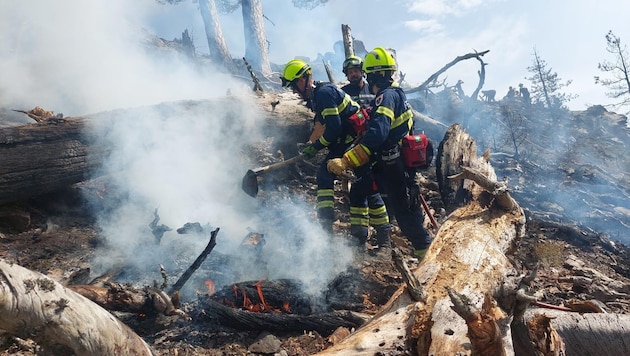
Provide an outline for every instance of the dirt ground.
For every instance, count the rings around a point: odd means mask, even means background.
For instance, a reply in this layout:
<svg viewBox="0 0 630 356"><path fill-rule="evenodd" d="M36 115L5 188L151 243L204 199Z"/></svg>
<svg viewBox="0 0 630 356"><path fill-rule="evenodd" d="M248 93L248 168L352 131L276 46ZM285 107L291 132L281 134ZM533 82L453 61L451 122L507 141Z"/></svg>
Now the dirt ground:
<svg viewBox="0 0 630 356"><path fill-rule="evenodd" d="M630 300L622 296L630 291L628 254L625 250L613 251L595 236L573 231L565 227L551 227L535 220L529 221L528 234L516 255L522 258L514 263L526 272L538 260L542 264L533 285L542 302L560 306L572 300L603 299L606 310L616 313L630 313ZM12 216L30 216L30 223L24 231L15 232L15 227L4 225L0 237L0 258L43 273L64 284L85 284L94 250L100 244L100 236L94 218L86 214L81 204L81 186L77 185L65 191L1 208L6 216L10 211ZM185 322L177 318L160 315L144 316L113 312L152 346L157 355L257 355L261 340L275 340L285 355L310 355L329 347L337 336L325 335L306 330L270 333L262 330L257 331L237 330L216 324ZM366 253L352 265L360 274L363 287L363 314L374 315L403 281L387 253ZM608 279L623 283L625 290L606 293L605 282L600 289L593 286L577 286L569 277L575 274L567 260L581 261L585 268L591 268L601 273L600 280ZM34 342L3 334L0 345L2 355L36 355L39 348ZM338 192L339 221L335 228L340 233L348 227L347 201L342 192ZM203 312L196 301L181 306L195 320ZM393 242L409 254L406 241L396 234ZM430 204L439 211L439 201L429 200ZM580 241L575 240L576 234L582 236ZM303 189L296 185L291 189Z"/></svg>
<svg viewBox="0 0 630 356"><path fill-rule="evenodd" d="M515 254L514 266L523 274L532 270L536 264L540 266L532 287L539 301L554 306L567 306L594 300L604 310L614 313L630 313L630 252L626 246L612 243L596 231L584 229L570 222L562 225L526 211L528 220L527 233ZM88 187L81 183L63 191L0 207L0 258L35 271L41 272L65 285L89 283L91 265L95 252L104 241L94 216L90 215L82 195ZM256 355L273 354L294 356L311 355L328 347L341 338L346 330L340 330L330 335L304 330L273 332L232 328L217 322L193 322L205 318L202 303L198 300L184 303L181 307L194 321L188 322L174 316L154 315L142 315L110 311L142 337L155 351L155 355ZM356 256L349 274L359 282L360 312L367 317L376 314L403 281L389 254L365 252ZM300 164L285 177L288 193L299 193L308 197L307 203L315 207L315 165ZM34 341L0 333L0 355L33 355L42 353L41 349ZM439 221L446 218L435 181L435 168L423 173L423 192ZM347 198L338 185L336 195L338 221L334 229L342 239L349 225ZM418 261L413 259L407 241L396 232L393 238L396 245L409 255L408 263L412 269Z"/></svg>

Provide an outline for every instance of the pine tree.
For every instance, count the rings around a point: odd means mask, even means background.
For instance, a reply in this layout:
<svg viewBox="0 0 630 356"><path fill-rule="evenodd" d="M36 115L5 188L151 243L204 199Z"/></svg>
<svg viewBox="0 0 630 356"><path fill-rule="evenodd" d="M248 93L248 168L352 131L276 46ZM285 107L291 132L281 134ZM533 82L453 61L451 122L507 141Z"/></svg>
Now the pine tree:
<svg viewBox="0 0 630 356"><path fill-rule="evenodd" d="M571 100L577 97L577 95L564 93L560 90L571 84L571 79L563 83L557 73L553 71L534 48L533 59L532 65L526 68L533 75L525 78L532 83L530 92L533 103L542 103L547 109L556 109L565 108L565 104Z"/></svg>
<svg viewBox="0 0 630 356"><path fill-rule="evenodd" d="M607 42L607 51L615 56L615 62L605 61L598 64L598 68L602 71L610 74L613 77L608 79L595 76L595 84L601 84L611 90L605 94L608 97L617 100L617 102L608 106L618 109L622 107L626 107L625 114L630 114L630 82L628 64L628 54L626 46L621 44L620 38L614 35L613 31L609 31L605 37Z"/></svg>

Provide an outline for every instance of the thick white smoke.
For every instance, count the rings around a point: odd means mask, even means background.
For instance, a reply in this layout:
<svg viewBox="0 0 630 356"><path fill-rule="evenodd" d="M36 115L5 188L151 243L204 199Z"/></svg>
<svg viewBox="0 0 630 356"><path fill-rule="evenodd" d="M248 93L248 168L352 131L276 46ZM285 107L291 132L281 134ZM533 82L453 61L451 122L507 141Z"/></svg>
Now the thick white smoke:
<svg viewBox="0 0 630 356"><path fill-rule="evenodd" d="M28 110L37 105L67 116L87 116L99 123L91 134L110 150L100 172L108 184L101 202L99 222L105 242L92 263L96 274L117 265L136 268L131 280L147 282L160 279L158 264L166 265L169 273L178 274L194 260L208 242L210 228L221 228L214 253L230 260L232 254L239 254L239 244L250 229L265 231L268 241L268 278L293 278L303 280L311 292L317 292L348 263L350 255L321 231L307 212L313 210L313 206L301 204L279 207L268 207L263 219L259 218L258 202L240 191L241 178L251 165L242 148L260 137L261 115L254 104L249 83L238 82L212 69L198 69L182 56L164 55L158 58L144 47L146 33L143 28L159 7L153 0L123 1L93 1L71 0L48 2L26 0L0 3L0 67L4 69L0 81L0 106ZM156 209L163 224L171 228L158 245L148 226ZM198 222L208 229L202 234L180 235L174 230L189 222ZM240 267L252 271L251 276L241 274L241 278L260 277L258 265ZM289 225L282 224L290 219L283 215L301 216ZM294 244L297 233L303 243ZM233 96L224 99L228 88Z"/></svg>

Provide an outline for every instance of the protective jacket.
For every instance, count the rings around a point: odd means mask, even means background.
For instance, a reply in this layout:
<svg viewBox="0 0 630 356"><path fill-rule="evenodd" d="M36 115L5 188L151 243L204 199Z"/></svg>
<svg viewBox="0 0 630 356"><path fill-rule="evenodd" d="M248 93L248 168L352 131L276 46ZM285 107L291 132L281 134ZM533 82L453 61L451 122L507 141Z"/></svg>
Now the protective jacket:
<svg viewBox="0 0 630 356"><path fill-rule="evenodd" d="M324 127L324 133L312 145L318 150L328 147L328 153L318 171L316 176L317 182L317 206L318 218L325 230L332 232L332 223L334 219L334 183L335 175L329 172L325 166L329 159L341 157L356 138L356 134L348 119L353 114L359 110L359 104L352 100L350 96L332 83L317 83L307 104L315 113L314 121L319 121Z"/></svg>
<svg viewBox="0 0 630 356"><path fill-rule="evenodd" d="M373 170L379 190L387 196L388 206L387 204L388 213L395 218L404 235L410 240L415 248L419 249L426 248L431 242L428 232L423 225L424 216L420 210L419 197L419 187L415 180L415 171L407 169L404 164L400 149L400 144L403 137L409 135L413 122L413 114L404 92L395 84L379 91L371 105L370 119L367 125L367 130L360 143L365 152L370 155L371 160L377 160Z"/></svg>
<svg viewBox="0 0 630 356"><path fill-rule="evenodd" d="M354 101L358 103L364 108L368 108L370 103L375 97L370 91L369 86L366 82L363 82L364 85L361 88L358 84L351 83L344 85L341 89L349 95Z"/></svg>
<svg viewBox="0 0 630 356"><path fill-rule="evenodd" d="M369 226L372 225L377 233L377 244L387 244L391 228L388 215L383 198L379 193L372 174L371 165L365 165L354 170L356 178L352 185L349 193L350 213L350 231L353 236L359 239L359 243L365 242L369 235ZM375 97L369 90L368 84L364 82L362 87L354 83L350 83L340 88L349 95L364 108L369 108L370 103Z"/></svg>

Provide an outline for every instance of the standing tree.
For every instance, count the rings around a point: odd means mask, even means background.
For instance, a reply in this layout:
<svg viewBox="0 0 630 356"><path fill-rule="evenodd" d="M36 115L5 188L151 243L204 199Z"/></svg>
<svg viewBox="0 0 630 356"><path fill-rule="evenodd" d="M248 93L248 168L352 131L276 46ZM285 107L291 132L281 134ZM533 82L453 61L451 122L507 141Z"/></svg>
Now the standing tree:
<svg viewBox="0 0 630 356"><path fill-rule="evenodd" d="M209 55L213 63L224 68L231 73L235 73L235 67L223 36L218 16L217 8L215 0L198 0L199 8L199 9L203 22L208 45ZM157 0L158 3L169 4L177 4L186 0ZM192 0L196 2L197 0Z"/></svg>
<svg viewBox="0 0 630 356"><path fill-rule="evenodd" d="M215 0L199 0L199 8L204 24L205 31L207 39L210 57L214 63L221 65L230 72L235 73L235 67L223 36L218 16Z"/></svg>
<svg viewBox="0 0 630 356"><path fill-rule="evenodd" d="M569 101L577 97L577 95L562 93L559 90L571 84L571 79L562 84L557 72L552 72L552 69L548 67L547 63L541 58L534 47L533 60L533 64L526 69L533 75L525 78L532 83L531 96L535 102L544 103L548 109L561 108Z"/></svg>
<svg viewBox="0 0 630 356"><path fill-rule="evenodd" d="M271 70L268 54L268 44L264 28L263 19L262 0L242 0L242 12L245 40L245 57L249 62L254 70L258 70L264 76L270 76Z"/></svg>
<svg viewBox="0 0 630 356"><path fill-rule="evenodd" d="M611 73L612 79L605 79L595 75L595 83L605 85L610 91L606 93L607 97L619 100L615 103L608 106L616 108L626 107L630 105L630 82L628 64L627 65L628 55L626 45L622 46L620 38L614 35L613 31L609 31L605 37L607 42L607 46L606 50L615 56L615 62L604 61L598 64L598 67L601 71ZM630 114L630 109L626 109L625 112L626 115Z"/></svg>

